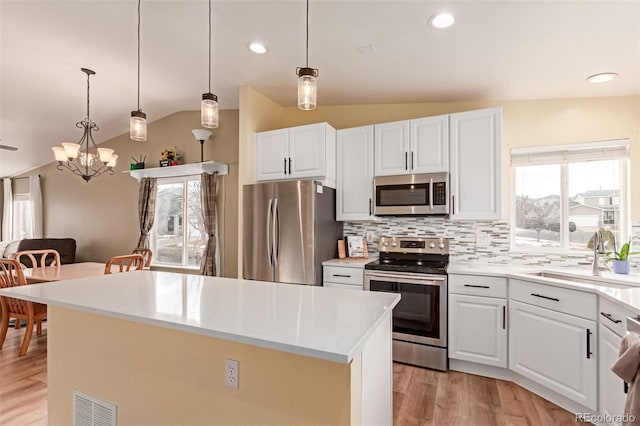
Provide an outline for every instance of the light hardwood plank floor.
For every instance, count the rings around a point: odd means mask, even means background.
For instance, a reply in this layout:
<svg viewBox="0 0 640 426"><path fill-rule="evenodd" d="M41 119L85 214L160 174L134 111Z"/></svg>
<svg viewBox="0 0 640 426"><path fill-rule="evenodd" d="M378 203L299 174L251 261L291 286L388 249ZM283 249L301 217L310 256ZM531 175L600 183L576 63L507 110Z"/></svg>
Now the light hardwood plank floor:
<svg viewBox="0 0 640 426"><path fill-rule="evenodd" d="M494 426L547 425L551 426L576 425L574 415L512 383L451 371L445 373L396 363L393 368L394 378L393 404L395 425L440 426ZM27 355L19 358L18 353L25 328L18 329L10 328L4 346L0 352L0 425L23 426L43 426L47 424L47 364L46 359L47 327L45 321L42 336L33 336Z"/></svg>

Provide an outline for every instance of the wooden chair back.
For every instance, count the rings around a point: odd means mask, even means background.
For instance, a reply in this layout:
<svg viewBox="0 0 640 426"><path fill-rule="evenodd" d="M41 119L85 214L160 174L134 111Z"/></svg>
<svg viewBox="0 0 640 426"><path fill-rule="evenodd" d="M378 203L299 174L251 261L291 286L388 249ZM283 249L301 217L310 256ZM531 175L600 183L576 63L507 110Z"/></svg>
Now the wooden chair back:
<svg viewBox="0 0 640 426"><path fill-rule="evenodd" d="M105 274L112 274L112 266L118 266L118 272L128 272L132 270L142 270L144 266L144 259L142 255L138 254L127 255L115 256L108 260L105 266Z"/></svg>
<svg viewBox="0 0 640 426"><path fill-rule="evenodd" d="M55 250L51 249L43 249L41 250L29 250L17 252L14 257L18 262L22 263L20 258L26 257L29 259L31 264L33 268L42 267L47 267L47 259L51 259L49 266L54 266L59 269L61 264L59 252Z"/></svg>
<svg viewBox="0 0 640 426"><path fill-rule="evenodd" d="M7 288L27 285L27 284L22 267L18 261L14 259L4 259L0 258L0 288ZM31 302L4 296L0 296L0 300L2 305L2 310L10 315L13 314L27 315L32 307Z"/></svg>
<svg viewBox="0 0 640 426"><path fill-rule="evenodd" d="M138 254L142 255L145 261L144 266L145 269L149 269L151 265L153 255L151 250L147 248L142 248L138 247L133 249L132 254Z"/></svg>

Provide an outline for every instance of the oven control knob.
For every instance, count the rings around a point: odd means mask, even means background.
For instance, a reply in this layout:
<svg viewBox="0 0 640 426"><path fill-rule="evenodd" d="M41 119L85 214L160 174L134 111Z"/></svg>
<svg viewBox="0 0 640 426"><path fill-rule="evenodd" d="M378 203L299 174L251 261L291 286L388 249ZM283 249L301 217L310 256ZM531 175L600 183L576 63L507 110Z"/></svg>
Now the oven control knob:
<svg viewBox="0 0 640 426"><path fill-rule="evenodd" d="M396 241L395 243L394 241L392 244L392 247L396 247L397 245Z"/></svg>
<svg viewBox="0 0 640 426"><path fill-rule="evenodd" d="M444 243L440 243L438 247L441 249L444 249L445 248L445 244Z"/></svg>
<svg viewBox="0 0 640 426"><path fill-rule="evenodd" d="M429 247L433 249L434 247L435 249L435 243L431 243L430 242Z"/></svg>
<svg viewBox="0 0 640 426"><path fill-rule="evenodd" d="M385 241L383 244L383 246L387 247L388 246L388 242Z"/></svg>

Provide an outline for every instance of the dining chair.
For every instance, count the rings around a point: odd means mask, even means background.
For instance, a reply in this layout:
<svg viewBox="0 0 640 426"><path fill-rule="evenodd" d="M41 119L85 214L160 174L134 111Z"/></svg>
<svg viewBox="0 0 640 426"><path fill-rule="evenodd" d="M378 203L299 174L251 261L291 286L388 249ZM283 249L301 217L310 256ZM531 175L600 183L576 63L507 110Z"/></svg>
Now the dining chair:
<svg viewBox="0 0 640 426"><path fill-rule="evenodd" d="M4 296L0 296L0 305L2 308L2 322L0 328L0 350L5 340L9 325L9 321L13 316L18 324L22 320L26 320L27 324L23 341L19 355L23 357L26 353L30 343L33 331L33 326L35 322L38 336L42 335L42 320L47 318L47 305L27 301ZM15 259L0 259L0 288L6 288L27 285L20 263Z"/></svg>
<svg viewBox="0 0 640 426"><path fill-rule="evenodd" d="M128 272L132 270L142 270L144 266L145 261L143 256L139 254L133 254L127 255L115 256L109 259L106 264L104 274L112 274L112 266L118 266L118 272Z"/></svg>
<svg viewBox="0 0 640 426"><path fill-rule="evenodd" d="M17 252L14 257L19 263L24 264L21 258L25 257L29 259L31 267L35 268L37 267L56 266L59 270L61 263L60 256L59 252L53 249L43 249L39 250L28 250ZM47 264L47 259L52 259L48 266Z"/></svg>
<svg viewBox="0 0 640 426"><path fill-rule="evenodd" d="M138 254L142 255L145 260L144 269L150 269L151 264L153 255L152 251L150 250L151 249L138 247L133 249L132 254Z"/></svg>

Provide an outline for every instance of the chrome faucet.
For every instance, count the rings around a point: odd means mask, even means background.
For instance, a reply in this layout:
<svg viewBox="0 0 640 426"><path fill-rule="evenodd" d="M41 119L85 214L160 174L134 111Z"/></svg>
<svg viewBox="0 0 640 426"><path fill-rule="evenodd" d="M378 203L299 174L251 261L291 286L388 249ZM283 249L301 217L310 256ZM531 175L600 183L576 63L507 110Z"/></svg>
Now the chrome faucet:
<svg viewBox="0 0 640 426"><path fill-rule="evenodd" d="M604 248L605 242L603 236L602 229L598 229L595 233L594 238L594 243L593 245L594 249L593 272L592 276L601 276L601 267L600 269L598 254L605 254L605 246Z"/></svg>

